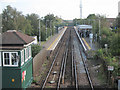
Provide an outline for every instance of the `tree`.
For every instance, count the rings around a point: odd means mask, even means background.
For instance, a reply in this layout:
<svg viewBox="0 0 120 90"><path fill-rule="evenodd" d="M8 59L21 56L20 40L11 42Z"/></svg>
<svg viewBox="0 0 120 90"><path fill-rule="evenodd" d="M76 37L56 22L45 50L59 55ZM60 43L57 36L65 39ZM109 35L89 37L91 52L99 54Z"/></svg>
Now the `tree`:
<svg viewBox="0 0 120 90"><path fill-rule="evenodd" d="M119 29L120 27L120 15L118 15L118 17L116 19L116 25Z"/></svg>
<svg viewBox="0 0 120 90"><path fill-rule="evenodd" d="M50 22L54 22L55 20L54 14L49 14L45 16L44 19L44 24L46 25L47 23L47 27L51 28L50 27Z"/></svg>
<svg viewBox="0 0 120 90"><path fill-rule="evenodd" d="M14 11L14 9L10 6L8 4L7 9L4 9L2 14L2 18L3 28L3 32L7 31L8 30L15 29L14 22L14 18L13 20L14 16L12 15Z"/></svg>
<svg viewBox="0 0 120 90"><path fill-rule="evenodd" d="M3 10L2 16L3 32L7 31L8 30L22 30L20 31L26 34L31 35L31 32L32 28L30 24L30 21L26 20L25 16L23 15L21 15L23 14L15 9L17 8L12 8L9 4L6 9Z"/></svg>
<svg viewBox="0 0 120 90"><path fill-rule="evenodd" d="M89 14L87 18L88 19L96 19L98 17L94 14Z"/></svg>
<svg viewBox="0 0 120 90"><path fill-rule="evenodd" d="M103 49L105 46L103 45L107 44L110 45L111 43L111 39L113 34L111 30L107 27L103 27L105 28L102 28L101 33L101 43L100 43Z"/></svg>
<svg viewBox="0 0 120 90"><path fill-rule="evenodd" d="M19 11L18 12L16 8L12 8L9 4L6 8L6 9L3 10L2 15L2 22L3 32L7 31L8 30L18 30L26 34L34 36L39 36L39 27L38 29L39 25L39 15L35 14L36 13L28 14L26 15L28 16L24 16L22 13L22 12ZM41 28L41 40L45 40L45 34L46 36L45 32L46 28L45 27L47 24L48 32L47 30L48 36L47 34L48 38L51 34L51 30L52 32L52 36L55 33L54 26L57 25L61 24L62 20L61 18L58 18L53 15L55 14L50 14L46 15L44 18L40 18L43 20L40 20Z"/></svg>
<svg viewBox="0 0 120 90"><path fill-rule="evenodd" d="M47 28L47 33L48 31L47 37L49 37L52 33L53 36L55 32L55 30L54 26L59 26L61 24L62 20L62 19L57 17L57 15L55 18L54 14L49 14L45 16L43 20L45 22L43 22ZM50 33L51 33L51 34L50 34Z"/></svg>
<svg viewBox="0 0 120 90"><path fill-rule="evenodd" d="M41 49L40 45L36 44L35 46L34 44L31 46L32 50L32 57L34 57L39 53Z"/></svg>
<svg viewBox="0 0 120 90"><path fill-rule="evenodd" d="M55 16L55 18L54 25L57 26L61 25L63 21L62 19L57 16ZM63 24L64 26L64 23Z"/></svg>
<svg viewBox="0 0 120 90"><path fill-rule="evenodd" d="M34 13L30 14L31 15L27 14L26 19L29 20L33 30L32 30L31 34L35 36L38 36L39 34L38 30L39 24L39 15L38 15Z"/></svg>
<svg viewBox="0 0 120 90"><path fill-rule="evenodd" d="M116 55L120 56L120 33L115 33L117 34L113 34L111 41L110 49L112 54L116 56L118 56Z"/></svg>

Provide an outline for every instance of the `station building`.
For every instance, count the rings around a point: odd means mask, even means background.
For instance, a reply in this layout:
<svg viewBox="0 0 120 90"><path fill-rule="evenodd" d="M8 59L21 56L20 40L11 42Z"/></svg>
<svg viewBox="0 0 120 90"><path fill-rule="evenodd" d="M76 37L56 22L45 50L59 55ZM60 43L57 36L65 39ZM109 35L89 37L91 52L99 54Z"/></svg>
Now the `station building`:
<svg viewBox="0 0 120 90"><path fill-rule="evenodd" d="M0 71L2 74L2 88L27 88L31 83L33 79L33 71L32 69L33 65L31 51L31 44L33 43L34 39L30 36L24 34L15 30L8 30L7 32L3 33L0 37L0 38L2 41L2 43L0 45Z"/></svg>

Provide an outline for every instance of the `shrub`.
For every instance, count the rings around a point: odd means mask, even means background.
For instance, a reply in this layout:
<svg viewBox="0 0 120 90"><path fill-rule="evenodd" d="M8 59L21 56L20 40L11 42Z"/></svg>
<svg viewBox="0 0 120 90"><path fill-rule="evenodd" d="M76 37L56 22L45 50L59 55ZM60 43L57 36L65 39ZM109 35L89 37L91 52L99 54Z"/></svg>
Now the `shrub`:
<svg viewBox="0 0 120 90"><path fill-rule="evenodd" d="M33 43L32 48L32 57L36 57L34 56L36 55L40 52L41 48L40 45L36 44L35 46Z"/></svg>
<svg viewBox="0 0 120 90"><path fill-rule="evenodd" d="M119 56L120 54L120 34L119 36L120 33L116 33L116 34L112 36L112 39L110 47L111 51L111 53L115 56Z"/></svg>

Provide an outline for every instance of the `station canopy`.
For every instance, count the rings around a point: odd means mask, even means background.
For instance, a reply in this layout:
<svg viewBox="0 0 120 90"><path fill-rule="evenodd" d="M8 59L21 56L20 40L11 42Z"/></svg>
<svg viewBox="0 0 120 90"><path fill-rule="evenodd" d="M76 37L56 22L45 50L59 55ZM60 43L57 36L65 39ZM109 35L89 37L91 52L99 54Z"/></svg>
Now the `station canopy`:
<svg viewBox="0 0 120 90"><path fill-rule="evenodd" d="M90 25L77 25L78 30L79 29L83 29L87 30L92 29L92 26Z"/></svg>

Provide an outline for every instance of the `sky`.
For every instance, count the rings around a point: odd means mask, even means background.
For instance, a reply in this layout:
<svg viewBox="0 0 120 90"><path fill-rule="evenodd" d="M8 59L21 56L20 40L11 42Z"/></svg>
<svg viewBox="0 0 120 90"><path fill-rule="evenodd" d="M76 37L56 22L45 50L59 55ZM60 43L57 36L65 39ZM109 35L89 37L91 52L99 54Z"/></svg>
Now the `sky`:
<svg viewBox="0 0 120 90"><path fill-rule="evenodd" d="M4 8L6 8L7 5L11 5L12 7L17 9L17 10L22 12L24 15L34 13L38 14L40 17L44 17L46 15L50 13L50 14L54 14L54 15L62 18L66 20L71 20L76 18L80 18L80 0L0 0L0 14ZM104 15L109 18L116 18L118 14L118 3L120 0L82 0L82 18L86 18L89 14L97 14Z"/></svg>

